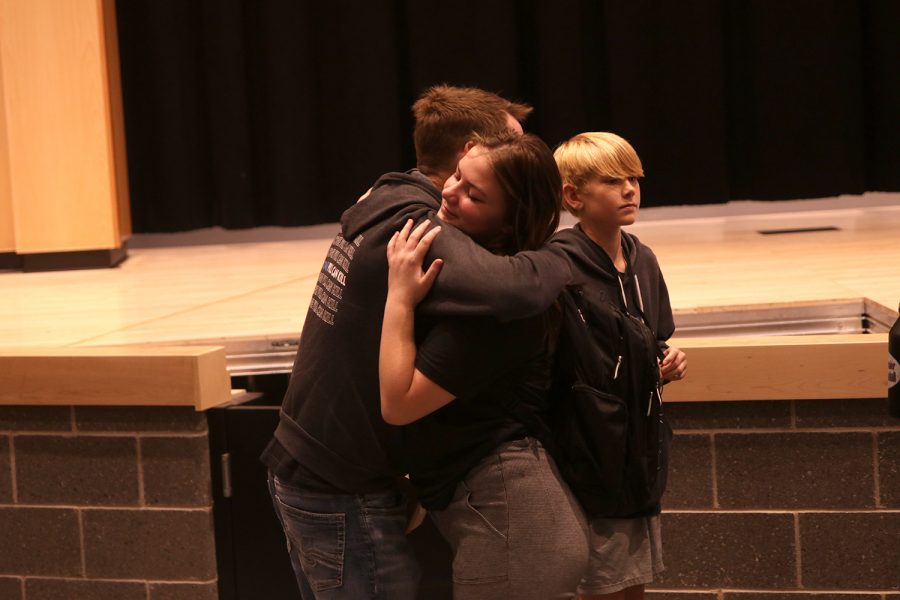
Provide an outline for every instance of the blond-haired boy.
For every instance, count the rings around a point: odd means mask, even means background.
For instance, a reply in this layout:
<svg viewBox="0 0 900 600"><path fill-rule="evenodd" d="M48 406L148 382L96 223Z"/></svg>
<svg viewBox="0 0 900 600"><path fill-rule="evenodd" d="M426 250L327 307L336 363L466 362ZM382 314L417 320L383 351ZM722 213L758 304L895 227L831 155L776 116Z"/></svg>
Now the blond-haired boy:
<svg viewBox="0 0 900 600"><path fill-rule="evenodd" d="M563 179L563 207L580 220L574 227L558 232L552 242L566 251L571 261L574 281L588 303L612 303L643 321L655 332L660 350L660 376L664 382L684 378L687 364L684 352L665 343L675 330L667 288L654 253L635 236L621 229L635 222L640 205L640 180L644 175L642 163L632 146L620 136L605 131L578 134L560 145L554 154ZM663 568L659 522L660 508L657 504L649 510L623 518L592 516L590 563L578 589L581 599L607 598L642 599L644 588Z"/></svg>

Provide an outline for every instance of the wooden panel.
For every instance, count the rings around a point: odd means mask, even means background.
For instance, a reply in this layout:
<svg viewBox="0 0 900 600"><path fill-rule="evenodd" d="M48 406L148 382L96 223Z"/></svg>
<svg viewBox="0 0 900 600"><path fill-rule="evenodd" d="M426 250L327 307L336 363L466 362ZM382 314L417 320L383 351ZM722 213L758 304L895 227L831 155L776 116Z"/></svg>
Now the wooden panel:
<svg viewBox="0 0 900 600"><path fill-rule="evenodd" d="M113 248L120 245L119 227L114 180L115 164L112 149L102 8L100 0L0 0L0 52L3 68L11 195L13 202L17 252L24 253Z"/></svg>
<svg viewBox="0 0 900 600"><path fill-rule="evenodd" d="M2 53L0 53L0 253L15 252L15 240L13 222L13 208L11 196L8 143L8 133L6 123L6 113L4 99L3 66L3 60Z"/></svg>
<svg viewBox="0 0 900 600"><path fill-rule="evenodd" d="M849 335L795 336L769 336L738 338L715 338L673 339L672 344L683 349L688 354L688 373L685 379L665 386L665 401L694 401L871 398L886 397L887 375L885 355L887 351L887 334L854 334Z"/></svg>
<svg viewBox="0 0 900 600"><path fill-rule="evenodd" d="M115 5L115 0L102 0L102 13L103 57L106 67L106 79L107 87L105 95L109 103L109 122L111 153L114 163L111 175L114 179L115 199L119 240L125 240L132 235L130 203L130 195L127 168L127 158L124 113L121 85L121 77Z"/></svg>
<svg viewBox="0 0 900 600"><path fill-rule="evenodd" d="M141 406L188 405L202 410L231 400L230 381L226 369L224 350L220 347L133 347L26 349L0 349L0 404L45 405L137 405Z"/></svg>

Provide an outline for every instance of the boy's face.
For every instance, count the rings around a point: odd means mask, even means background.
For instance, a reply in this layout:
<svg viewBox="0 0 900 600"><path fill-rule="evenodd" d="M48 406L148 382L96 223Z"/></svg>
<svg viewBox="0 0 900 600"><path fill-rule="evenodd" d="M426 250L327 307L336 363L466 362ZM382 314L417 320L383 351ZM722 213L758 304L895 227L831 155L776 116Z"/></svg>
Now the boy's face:
<svg viewBox="0 0 900 600"><path fill-rule="evenodd" d="M640 204L640 185L638 177L618 178L599 176L590 180L574 193L574 200L581 206L575 206L580 221L598 229L611 229L626 226L633 224L636 220Z"/></svg>

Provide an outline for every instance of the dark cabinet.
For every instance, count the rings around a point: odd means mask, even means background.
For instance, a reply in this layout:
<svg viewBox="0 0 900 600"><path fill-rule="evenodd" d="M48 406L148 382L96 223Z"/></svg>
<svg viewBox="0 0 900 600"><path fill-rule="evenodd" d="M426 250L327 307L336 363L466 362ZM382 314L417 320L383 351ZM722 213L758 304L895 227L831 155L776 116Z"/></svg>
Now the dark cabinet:
<svg viewBox="0 0 900 600"><path fill-rule="evenodd" d="M277 425L281 398L278 394L279 380L288 376L270 375L247 381L233 381L233 387L252 391L237 403L208 411L215 528L220 600L297 600L299 594L286 549L284 535L273 509L267 487L267 472L259 457Z"/></svg>
<svg viewBox="0 0 900 600"><path fill-rule="evenodd" d="M267 487L267 472L259 457L277 425L280 406L289 377L288 373L234 378L232 388L248 390L247 395L226 406L207 411L208 418L220 600L297 600L299 594L286 550L284 535L273 509ZM425 523L410 536L423 572L419 598L430 600L449 600L452 596L450 581L451 551L427 518Z"/></svg>

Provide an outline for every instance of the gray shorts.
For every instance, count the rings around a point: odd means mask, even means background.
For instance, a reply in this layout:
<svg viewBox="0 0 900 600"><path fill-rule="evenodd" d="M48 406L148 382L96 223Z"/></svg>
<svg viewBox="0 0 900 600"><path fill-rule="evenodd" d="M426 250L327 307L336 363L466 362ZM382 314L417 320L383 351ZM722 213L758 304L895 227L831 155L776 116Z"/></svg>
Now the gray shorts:
<svg viewBox="0 0 900 600"><path fill-rule="evenodd" d="M655 516L631 519L594 519L591 523L591 544L589 565L578 587L579 594L592 595L613 593L630 587L649 583L664 570L659 514Z"/></svg>
<svg viewBox="0 0 900 600"><path fill-rule="evenodd" d="M453 600L496 600L510 598L518 600L543 600L574 597L578 583L587 565L589 527L579 505L561 479L554 463L535 439L526 439L505 443L475 467L457 487L450 505L445 509L430 513L437 527L453 549Z"/></svg>

